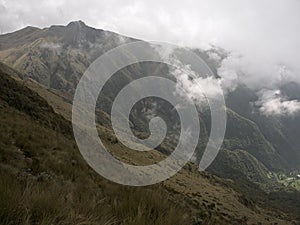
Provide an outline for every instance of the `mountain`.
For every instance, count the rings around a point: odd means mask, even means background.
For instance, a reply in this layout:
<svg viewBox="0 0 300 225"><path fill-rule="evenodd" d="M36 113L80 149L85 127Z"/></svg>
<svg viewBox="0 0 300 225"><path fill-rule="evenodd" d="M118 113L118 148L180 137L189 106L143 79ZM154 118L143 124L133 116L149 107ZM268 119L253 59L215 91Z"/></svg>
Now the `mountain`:
<svg viewBox="0 0 300 225"><path fill-rule="evenodd" d="M27 27L17 32L0 36L0 42L1 60L16 69L23 72L28 76L48 87L64 90L73 93L77 84L79 79L91 62L98 56L122 43L124 43L132 39L118 35L114 33L102 30L98 30L87 26L81 21L72 22L66 26L52 26L49 28L42 29Z"/></svg>
<svg viewBox="0 0 300 225"><path fill-rule="evenodd" d="M279 207L281 211L289 205L294 206L287 211L294 212L299 198L294 189L286 188L282 184L289 185L289 182L282 182L277 178L282 172L287 176L286 180L297 179L293 177L289 177L289 173L297 174L299 170L299 152L300 142L298 138L300 131L300 117L284 118L265 116L254 110L252 103L257 100L255 92L243 86L239 86L226 97L228 123L224 142L220 153L214 162L208 169L209 173L201 174L185 172L176 182L172 181L171 192L181 193L180 197L192 205L191 200L200 198L204 203L197 203L191 211L198 211L199 205L204 205L203 212L208 211L216 193L224 189L226 193L234 191L236 195L229 204L219 209L220 213L211 213L222 221L236 220L238 224L244 223L241 219L238 207L232 207L230 204L245 208L245 215L250 222L253 213L257 216L256 205L265 209L276 204L281 205L274 196L284 196L287 205ZM53 26L43 29L30 27L8 34L0 35L0 60L14 69L1 64L1 72L7 75L3 81L9 77L13 77L17 82L10 79L11 86L2 90L3 98L3 104L31 118L26 126L31 127L37 123L52 132L53 130L64 136L71 136L70 129L71 110L73 95L78 81L87 68L97 57L111 49L124 43L136 41L137 40L111 32L92 28L86 25L81 21L70 22L67 26ZM145 63L131 65L117 72L114 77L107 83L98 99L96 112L97 120L107 136L108 145L113 146L117 149L122 149L118 144L114 143L115 138L111 130L110 113L113 101L118 92L127 84L143 75L161 74L166 77L172 78L166 66L158 63ZM143 137L148 136L148 128L149 116L158 115L164 118L169 128L167 137L154 154L150 156L159 159L170 153L176 144L176 128L179 121L173 107L160 99L146 99L136 104L132 111L134 132ZM210 110L199 113L199 117L201 125L201 140L197 148L197 156L200 158L206 145L210 129ZM194 49L195 53L201 56L218 76L217 72L221 62L213 60L209 57L210 52ZM299 98L300 88L295 84L281 88L292 98ZM117 155L123 159L129 156L138 161L143 159L127 150L125 154ZM209 199L202 199L201 188L212 190ZM186 191L181 185L183 179L186 187L193 183L195 187L192 194ZM221 59L226 57L226 52L217 48L210 51L220 55ZM230 196L225 193L224 197L218 196L221 205L228 200L223 198ZM224 210L229 210L229 215L221 215ZM216 183L220 185L220 190L212 187ZM74 152L74 140L69 150ZM187 171L194 170L192 163ZM40 103L34 103L36 98L40 99ZM145 107L147 107L149 114L145 114ZM215 177L210 173L217 174L220 178ZM48 142L56 143L54 138ZM263 221L260 217L254 221ZM171 185L164 185L168 189ZM145 161L150 161L146 156ZM170 199L175 198L171 194ZM239 205L241 201L244 206Z"/></svg>
<svg viewBox="0 0 300 225"><path fill-rule="evenodd" d="M81 21L70 22L67 26L53 26L43 29L28 27L16 32L4 35L0 35L0 60L17 70L23 72L25 78L31 78L35 80L46 87L51 88L72 96L80 78L88 66L99 56L105 52L123 43L135 41L135 39L122 36L112 32L92 28L87 26ZM281 128L278 124L279 122L267 119L260 115L252 116L249 106L251 102L242 103L238 100L246 98L247 91L237 89L235 92L231 93L227 99L228 113L229 122L224 144L224 148L231 150L241 149L245 150L261 162L271 171L289 171L295 168L299 159L299 142L292 141L286 136L293 136L293 140L297 140L296 136L291 134L296 132L288 132L287 126ZM163 76L169 76L168 71L165 66L154 63L147 64L139 64L130 66L119 71L117 75L118 79L110 81L103 93L99 98L98 102L103 111L109 114L113 100L116 95L121 88L136 78L137 74L150 75L155 71L156 74L166 74ZM216 73L219 63L210 59L208 53L200 50L195 50L212 68ZM135 128L141 130L148 123L144 117L136 119ZM163 111L162 115L163 117L168 110L165 103L161 103L162 107L158 109L152 109L152 111ZM209 131L210 121L208 117L204 119L205 125L203 129ZM220 58L225 58L227 54L219 49L213 51L221 54ZM136 115L144 115L141 111L143 107L137 107ZM174 127L173 121L176 121L174 116L165 118L171 118L169 125ZM282 132L286 132L291 135L282 136ZM245 110L240 110L243 106ZM296 143L292 145L288 143Z"/></svg>
<svg viewBox="0 0 300 225"><path fill-rule="evenodd" d="M285 168L290 171L295 170L299 170L300 154L300 145L299 141L300 127L300 115L282 116L270 116L264 115L257 111L252 105L257 101L257 97L255 94L255 92L246 87L241 85L236 89L228 95L226 103L228 107L229 107L244 117L256 123L261 132L268 141L280 156L285 162ZM292 83L288 83L285 87L282 87L282 93L286 92L286 95L291 99L295 99L300 100L299 94L300 92L300 86ZM276 163L277 167L271 169L275 170L279 168L280 163ZM292 86L292 88L287 88L288 86Z"/></svg>

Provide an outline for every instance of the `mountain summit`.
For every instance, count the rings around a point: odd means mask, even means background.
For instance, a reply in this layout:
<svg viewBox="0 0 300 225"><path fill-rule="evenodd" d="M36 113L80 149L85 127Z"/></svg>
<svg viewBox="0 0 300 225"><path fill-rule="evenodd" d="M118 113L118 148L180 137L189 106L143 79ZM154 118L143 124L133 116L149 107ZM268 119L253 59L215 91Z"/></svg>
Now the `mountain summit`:
<svg viewBox="0 0 300 225"><path fill-rule="evenodd" d="M0 59L4 62L18 70L23 72L28 76L49 87L64 90L68 92L74 92L77 82L88 66L99 56L105 52L123 43L134 39L128 38L111 32L93 28L86 25L81 21L73 21L66 26L54 25L48 28L41 29L32 27L23 29L16 32L3 35L0 35Z"/></svg>

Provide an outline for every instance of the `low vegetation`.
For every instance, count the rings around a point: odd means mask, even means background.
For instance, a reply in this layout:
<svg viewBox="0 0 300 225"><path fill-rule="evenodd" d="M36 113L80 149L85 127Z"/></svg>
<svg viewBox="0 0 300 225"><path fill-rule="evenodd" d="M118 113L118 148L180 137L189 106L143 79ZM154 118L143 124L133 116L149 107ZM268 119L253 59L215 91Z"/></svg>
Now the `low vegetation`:
<svg viewBox="0 0 300 225"><path fill-rule="evenodd" d="M2 107L0 117L0 167L0 224L110 224L189 224L188 211L182 206L171 201L169 193L158 185L150 188L132 188L110 183L104 180L89 168L81 158L73 140L40 124L35 123L30 117L14 110L9 107Z"/></svg>
<svg viewBox="0 0 300 225"><path fill-rule="evenodd" d="M27 88L22 82L17 82L8 75L6 70L2 70L0 65L0 195L0 224L8 225L23 224L29 225L42 224L74 224L78 225L93 224L103 224L107 225L118 224L142 225L197 224L251 224L264 223L293 224L290 217L276 211L268 212L273 209L259 208L251 198L242 194L245 190L239 182L222 179L205 172L199 173L196 166L190 163L174 177L160 184L140 188L123 186L112 183L95 173L82 158L77 148L72 135L71 123L56 113L48 103L36 93ZM122 158L126 155L133 159L139 159L146 163L162 156L158 151L151 151L149 157L141 157L124 149L108 132L105 137L108 146L112 147L112 152L122 150L124 154L118 155ZM290 200L298 195L286 196L285 200ZM276 202L278 192L271 194ZM293 204L292 209L298 209Z"/></svg>

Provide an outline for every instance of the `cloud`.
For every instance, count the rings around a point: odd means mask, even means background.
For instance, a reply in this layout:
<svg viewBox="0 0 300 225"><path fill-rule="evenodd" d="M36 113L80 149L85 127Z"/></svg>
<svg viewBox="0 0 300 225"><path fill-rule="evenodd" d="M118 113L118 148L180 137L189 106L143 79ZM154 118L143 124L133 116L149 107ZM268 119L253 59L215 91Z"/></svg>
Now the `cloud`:
<svg viewBox="0 0 300 225"><path fill-rule="evenodd" d="M287 96L282 96L280 90L263 90L259 92L260 96L259 100L255 103L259 108L260 112L268 116L291 116L300 113L300 102L297 100L288 100Z"/></svg>
<svg viewBox="0 0 300 225"><path fill-rule="evenodd" d="M274 56L272 61L264 60L254 56L250 55L231 54L222 61L220 68L218 68L218 73L223 79L223 85L224 89L229 90L234 90L238 84L244 84L250 88L254 90L260 90L265 88L272 89L277 88L281 86L290 82L294 81L299 83L300 81L299 77L297 75L299 71L295 69L298 65L292 66L290 65L290 61L283 63L274 59L278 56Z"/></svg>
<svg viewBox="0 0 300 225"><path fill-rule="evenodd" d="M241 83L258 92L265 89L276 90L282 85L291 81L300 83L300 34L299 30L300 24L300 0L275 1L271 0L254 0L250 1L230 0L225 1L215 0L206 1L202 0L196 1L189 0L183 1L176 0L172 1L160 0L147 1L143 0L116 0L106 1L90 0L86 1L54 0L45 1L31 0L25 0L21 2L16 0L0 0L0 33L10 32L28 25L43 27L55 24L66 24L73 20L82 20L89 25L98 28L114 31L125 35L147 40L165 41L194 48L209 49L213 46L218 46L231 53L222 63L217 73L222 77L221 84L225 91L231 91ZM281 104L281 108L291 108L297 104L293 101L289 103L284 99L278 99L271 104ZM203 83L205 87L209 86L204 78L199 78L199 83ZM215 54L210 54L210 58L217 59ZM213 78L210 82L217 82ZM195 92L192 84L190 88Z"/></svg>
<svg viewBox="0 0 300 225"><path fill-rule="evenodd" d="M202 77L197 74L196 75L194 71L192 71L189 65L185 65L187 66L181 66L180 69L174 69L174 70L170 72L173 74L177 81L178 91L180 94L180 89L178 88L182 88L188 95L189 99L192 99L197 102L202 103L206 103L206 97L208 96L213 98L217 98L217 96L222 95L222 90L220 87L220 80L213 77Z"/></svg>
<svg viewBox="0 0 300 225"><path fill-rule="evenodd" d="M267 0L242 1L236 0L220 1L216 0L206 1L202 0L196 1L187 0L183 2L178 0L168 1L113 0L108 2L104 1L90 0L82 2L67 0L51 0L47 1L29 0L20 1L14 0L0 0L0 31L4 33L19 29L27 25L43 27L55 24L66 24L72 20L82 20L94 27L107 29L131 36L148 40L155 40L166 41L191 47L199 47L207 50L213 44L242 56L239 66L246 66L245 71L250 74L255 73L258 79L270 74L277 66L284 65L295 74L299 74L300 66L298 62L300 51L300 34L299 30L300 24L300 1L296 0L277 1Z"/></svg>
<svg viewBox="0 0 300 225"><path fill-rule="evenodd" d="M184 64L178 57L175 46L165 46L162 48L158 46L153 45L153 46L162 59L173 67L169 67L170 72L176 80L177 87L175 95L176 94L183 96L188 96L188 100L192 100L198 103L204 107L207 105L207 98L217 98L223 95L223 90L221 86L221 79L217 78L213 76L208 76L208 74L200 74L193 70L189 64Z"/></svg>

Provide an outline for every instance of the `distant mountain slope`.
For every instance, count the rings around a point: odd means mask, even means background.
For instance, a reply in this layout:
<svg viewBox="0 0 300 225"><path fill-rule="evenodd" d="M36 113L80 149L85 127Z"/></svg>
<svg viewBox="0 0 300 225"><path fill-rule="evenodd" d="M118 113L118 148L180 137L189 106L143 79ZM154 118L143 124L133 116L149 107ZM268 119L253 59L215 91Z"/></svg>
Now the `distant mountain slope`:
<svg viewBox="0 0 300 225"><path fill-rule="evenodd" d="M224 148L230 150L241 149L245 150L257 159L267 167L271 170L275 171L286 168L288 163L278 154L270 142L267 141L264 136L261 132L258 125L250 120L247 119L234 112L235 111L228 110L228 120L224 144Z"/></svg>
<svg viewBox="0 0 300 225"><path fill-rule="evenodd" d="M215 161L213 163L210 169L217 174L222 177L226 177L231 178L230 174L237 174L234 176L238 176L244 177L248 179L254 183L258 185L267 185L269 189L273 189L269 187L274 186L274 181L268 178L270 171L261 163L257 159L247 152L243 150L238 150L232 151L223 149L225 150L221 150Z"/></svg>
<svg viewBox="0 0 300 225"><path fill-rule="evenodd" d="M285 167L291 170L300 170L300 138L299 140L300 132L300 115L282 116L267 116L260 113L252 106L257 100L257 95L256 97L255 92L244 86L240 86L228 95L227 100L227 106L244 117L255 122L269 143L271 143L273 147L280 156L282 158L287 162ZM282 92L287 94L291 99L296 99L300 100L300 86L296 84L291 83L283 87L282 88Z"/></svg>

